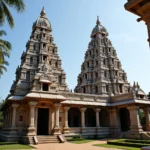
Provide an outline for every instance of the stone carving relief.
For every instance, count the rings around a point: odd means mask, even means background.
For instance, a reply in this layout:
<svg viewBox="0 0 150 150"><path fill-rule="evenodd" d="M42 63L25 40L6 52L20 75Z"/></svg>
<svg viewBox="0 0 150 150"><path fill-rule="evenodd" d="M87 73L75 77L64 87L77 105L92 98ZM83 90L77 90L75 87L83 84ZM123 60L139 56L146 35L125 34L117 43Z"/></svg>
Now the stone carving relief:
<svg viewBox="0 0 150 150"><path fill-rule="evenodd" d="M44 19L42 23L41 21L41 26L47 26L47 24Z"/></svg>
<svg viewBox="0 0 150 150"><path fill-rule="evenodd" d="M55 79L54 75L50 74L52 75L49 75L45 74L41 76L40 79L41 80L47 80L51 82L56 82L56 77Z"/></svg>

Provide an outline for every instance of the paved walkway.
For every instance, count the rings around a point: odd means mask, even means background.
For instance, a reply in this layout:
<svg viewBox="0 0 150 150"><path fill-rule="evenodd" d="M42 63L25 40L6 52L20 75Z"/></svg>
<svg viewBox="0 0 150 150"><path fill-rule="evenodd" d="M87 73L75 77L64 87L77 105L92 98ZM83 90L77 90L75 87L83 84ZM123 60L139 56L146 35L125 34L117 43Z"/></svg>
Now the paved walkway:
<svg viewBox="0 0 150 150"><path fill-rule="evenodd" d="M118 150L120 149L110 148L106 148L94 146L91 145L96 144L104 144L107 142L105 141L93 141L95 142L91 142L82 144L75 144L68 142L63 143L59 143L53 144L54 143L50 144L46 144L32 145L34 147L38 149L39 150Z"/></svg>

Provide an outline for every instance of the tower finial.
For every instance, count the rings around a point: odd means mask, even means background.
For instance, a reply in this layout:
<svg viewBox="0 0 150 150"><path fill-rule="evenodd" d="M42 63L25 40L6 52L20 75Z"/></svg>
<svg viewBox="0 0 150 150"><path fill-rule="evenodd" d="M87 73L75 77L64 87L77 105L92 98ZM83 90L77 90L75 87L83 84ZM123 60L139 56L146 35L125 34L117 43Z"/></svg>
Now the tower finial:
<svg viewBox="0 0 150 150"><path fill-rule="evenodd" d="M96 24L99 25L100 25L99 16L97 16L97 19Z"/></svg>
<svg viewBox="0 0 150 150"><path fill-rule="evenodd" d="M41 16L45 17L46 15L46 13L44 9L44 5L42 9L42 10L40 14L41 14Z"/></svg>

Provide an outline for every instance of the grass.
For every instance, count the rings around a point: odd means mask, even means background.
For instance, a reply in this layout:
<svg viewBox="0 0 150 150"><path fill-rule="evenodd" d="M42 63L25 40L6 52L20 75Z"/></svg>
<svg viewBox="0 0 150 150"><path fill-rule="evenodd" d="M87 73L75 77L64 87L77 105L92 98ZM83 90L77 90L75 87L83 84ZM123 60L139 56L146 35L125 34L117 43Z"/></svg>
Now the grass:
<svg viewBox="0 0 150 150"><path fill-rule="evenodd" d="M125 146L120 146L108 144L96 144L92 146L96 146L108 148L115 148L129 150L140 150L140 148L131 147Z"/></svg>
<svg viewBox="0 0 150 150"><path fill-rule="evenodd" d="M149 145L150 141L150 140L139 140L125 139L119 139L117 140L110 140L106 142L109 144L95 144L92 146L96 146L108 148L115 148L129 150L138 150L142 149L139 147L143 147Z"/></svg>
<svg viewBox="0 0 150 150"><path fill-rule="evenodd" d="M143 147L148 146L150 145L150 141L146 140L136 140L124 139L120 139L118 140L111 140L107 141L107 144L114 145L122 146L133 147L139 148Z"/></svg>
<svg viewBox="0 0 150 150"><path fill-rule="evenodd" d="M13 149L17 149L21 150L22 149L32 149L34 148L28 145L19 144L15 143L11 143L7 142L9 143L5 142L0 142L0 150L6 150L7 149L8 150Z"/></svg>

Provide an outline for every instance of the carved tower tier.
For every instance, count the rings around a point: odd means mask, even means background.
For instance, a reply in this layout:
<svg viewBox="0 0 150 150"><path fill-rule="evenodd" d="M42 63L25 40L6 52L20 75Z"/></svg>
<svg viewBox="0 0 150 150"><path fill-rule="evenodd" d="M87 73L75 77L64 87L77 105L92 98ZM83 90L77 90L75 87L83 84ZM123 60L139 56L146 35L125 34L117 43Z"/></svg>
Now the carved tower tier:
<svg viewBox="0 0 150 150"><path fill-rule="evenodd" d="M106 29L101 24L99 20L99 18L97 18L97 20L96 25L92 31L91 36L91 40L89 43L87 51L86 50L84 61L81 67L81 72L78 77L78 83L75 89L75 92L80 93L98 94L103 95L114 95L128 92L130 86L127 80L127 76L123 69L122 68L121 63L118 58L116 52L116 51L112 45L111 41L108 38L108 33Z"/></svg>
<svg viewBox="0 0 150 150"><path fill-rule="evenodd" d="M64 71L61 66L61 60L58 55L58 51L57 47L54 43L54 40L51 34L52 29L49 21L46 16L46 14L44 8L41 12L40 17L37 19L35 23L33 23L32 32L29 40L26 45L26 51L22 53L21 60L21 65L17 67L16 74L16 79L13 84L10 91L12 95L25 95L32 90L33 91L48 91L53 93L61 91L68 91L68 88L66 82L66 75Z"/></svg>

